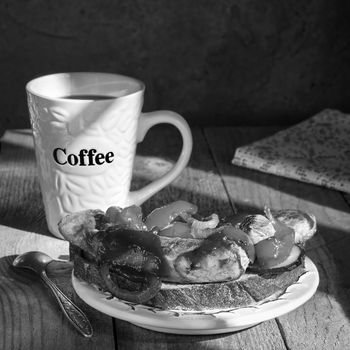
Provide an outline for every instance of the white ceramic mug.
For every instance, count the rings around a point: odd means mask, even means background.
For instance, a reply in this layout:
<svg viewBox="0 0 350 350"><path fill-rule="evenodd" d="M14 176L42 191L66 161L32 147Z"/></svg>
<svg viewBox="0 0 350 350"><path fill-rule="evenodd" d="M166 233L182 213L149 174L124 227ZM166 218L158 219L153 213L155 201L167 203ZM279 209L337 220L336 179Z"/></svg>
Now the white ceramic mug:
<svg viewBox="0 0 350 350"><path fill-rule="evenodd" d="M105 73L64 73L49 75L37 78L29 82L26 87L37 162L39 170L40 183L49 230L57 237L61 237L56 224L65 214L91 208L97 208L105 210L113 204L122 207L134 204L139 205L175 179L187 165L192 151L192 135L187 122L179 115L170 111L159 111L141 114L144 92L144 84L136 79L120 75ZM137 143L142 141L148 130L153 126L162 123L170 123L179 129L183 139L182 151L177 162L171 170L160 178L137 191L130 191L130 186Z"/></svg>

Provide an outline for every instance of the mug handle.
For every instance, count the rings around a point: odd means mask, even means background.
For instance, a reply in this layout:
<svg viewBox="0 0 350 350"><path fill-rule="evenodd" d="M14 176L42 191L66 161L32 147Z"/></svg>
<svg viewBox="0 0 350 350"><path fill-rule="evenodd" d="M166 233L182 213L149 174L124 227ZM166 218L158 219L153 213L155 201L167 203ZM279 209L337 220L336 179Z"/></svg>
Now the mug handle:
<svg viewBox="0 0 350 350"><path fill-rule="evenodd" d="M128 199L128 205L140 205L157 192L177 178L188 163L191 155L193 142L190 127L183 117L176 113L171 111L154 111L156 112L141 113L139 120L137 135L137 143L142 142L149 129L155 125L163 123L167 123L176 127L181 133L183 144L181 153L176 163L168 172L158 179L152 182L141 189L129 192Z"/></svg>

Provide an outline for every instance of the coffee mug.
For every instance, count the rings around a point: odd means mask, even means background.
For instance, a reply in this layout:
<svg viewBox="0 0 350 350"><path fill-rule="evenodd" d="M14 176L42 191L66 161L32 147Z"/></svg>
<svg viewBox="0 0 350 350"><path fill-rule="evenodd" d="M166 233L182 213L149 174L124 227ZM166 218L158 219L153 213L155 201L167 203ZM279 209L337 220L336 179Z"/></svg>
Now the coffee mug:
<svg viewBox="0 0 350 350"><path fill-rule="evenodd" d="M31 124L34 137L35 152L38 166L40 184L48 227L51 233L62 239L57 227L59 220L66 214L92 208L105 210L111 205L123 207L134 204L139 205L174 180L187 165L192 151L192 137L190 129L184 118L174 112L169 111L141 112L145 86L141 81L127 76L105 73L78 72L53 74L31 80L26 86ZM168 123L174 125L180 131L183 141L182 151L176 163L171 170L155 181L136 191L130 191L134 160L137 143L142 141L148 130L153 126L161 123Z"/></svg>

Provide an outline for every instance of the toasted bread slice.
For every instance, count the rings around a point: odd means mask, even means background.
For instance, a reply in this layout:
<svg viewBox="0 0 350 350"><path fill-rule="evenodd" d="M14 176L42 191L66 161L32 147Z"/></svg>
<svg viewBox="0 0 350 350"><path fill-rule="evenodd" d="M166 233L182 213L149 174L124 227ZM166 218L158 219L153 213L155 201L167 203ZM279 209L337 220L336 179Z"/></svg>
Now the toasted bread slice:
<svg viewBox="0 0 350 350"><path fill-rule="evenodd" d="M276 271L265 272L261 273L247 272L238 279L233 281L209 283L179 284L181 283L163 283L160 291L150 300L145 304L158 308L166 310L191 311L222 310L227 310L256 305L265 301L277 299L291 285L297 282L299 278L304 272L304 260L301 256L291 269L279 269ZM100 275L99 267L95 261L87 259L80 248L71 244L70 247L70 255L74 265L74 272L75 276L91 284L94 284L103 290L107 291L108 289Z"/></svg>

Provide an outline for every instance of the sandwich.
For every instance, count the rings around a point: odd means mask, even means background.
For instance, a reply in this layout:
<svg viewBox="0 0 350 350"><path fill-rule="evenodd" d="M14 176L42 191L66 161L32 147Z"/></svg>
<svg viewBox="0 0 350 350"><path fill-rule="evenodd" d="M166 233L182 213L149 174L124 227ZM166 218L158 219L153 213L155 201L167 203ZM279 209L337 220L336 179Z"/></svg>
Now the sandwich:
<svg viewBox="0 0 350 350"><path fill-rule="evenodd" d="M201 217L195 204L179 200L153 210L148 216L144 217L140 207L134 205L123 208L111 206L105 212L99 209L90 209L67 215L58 224L60 233L70 244L70 258L74 264L74 276L108 293L112 297L129 303L142 304L164 310L171 310L200 312L210 310L231 310L237 308L254 306L278 298L291 285L295 283L305 271L304 262L304 249L306 241L312 237L316 231L316 220L312 214L292 209L273 211L266 207L263 213L243 216L241 220L219 218L218 214L214 213L208 217Z"/></svg>

